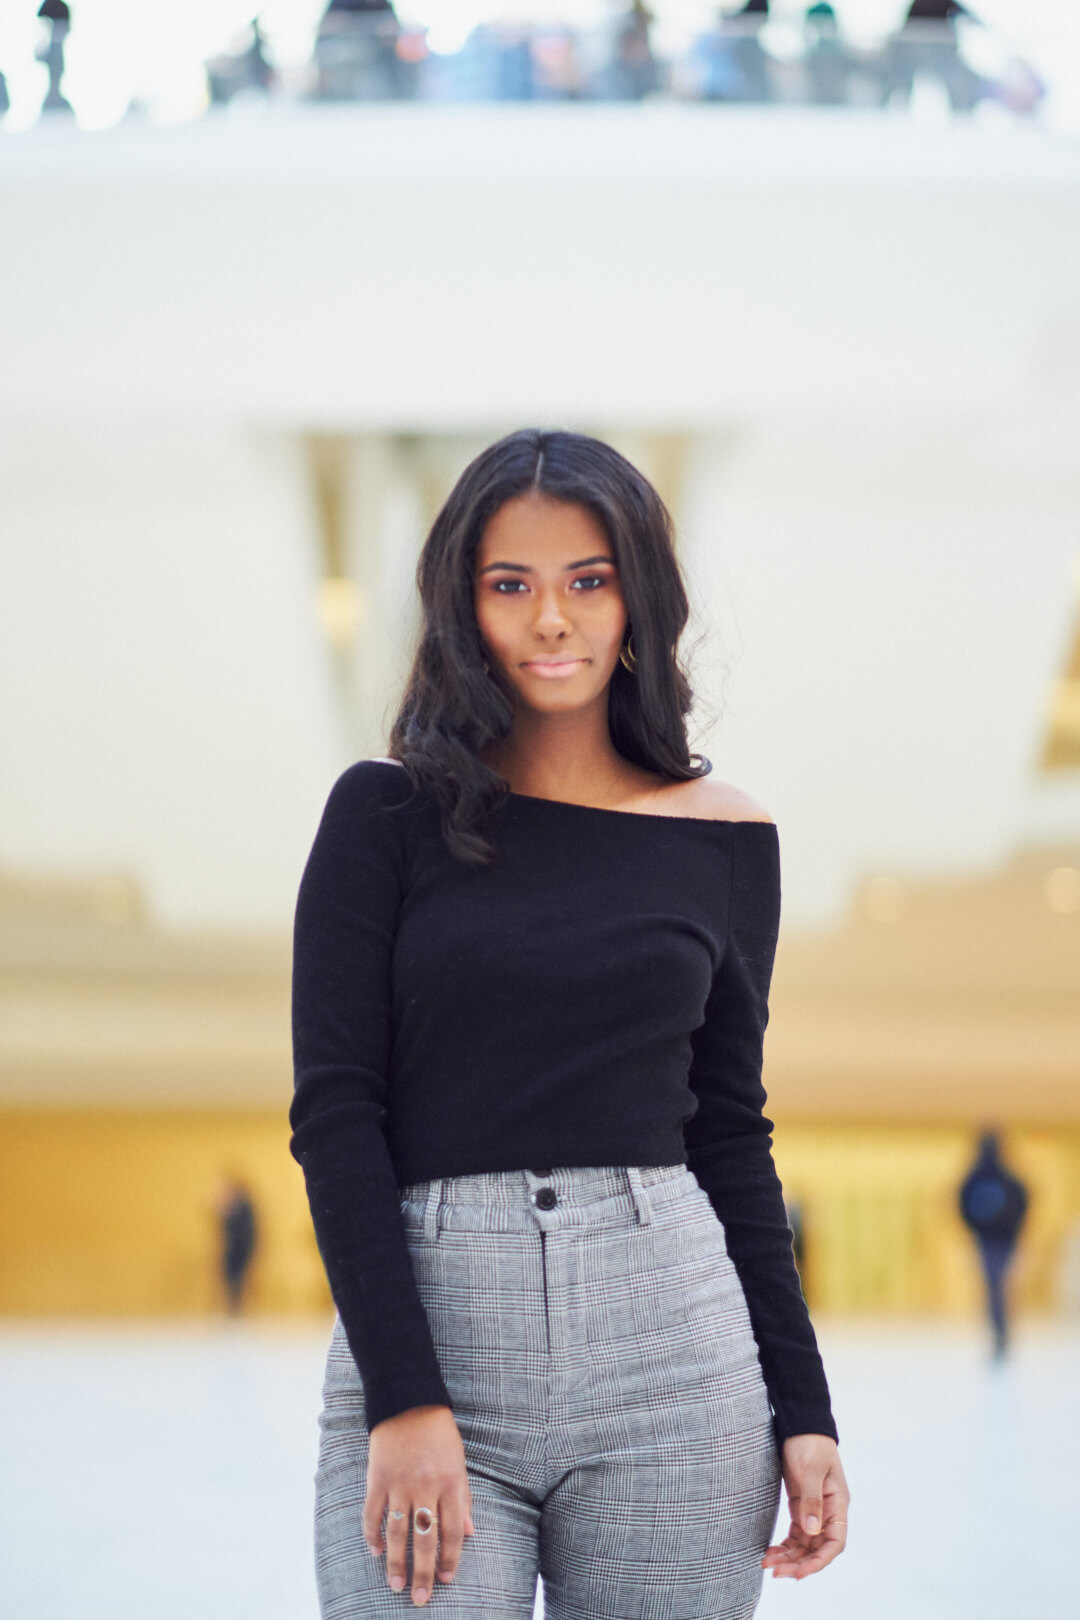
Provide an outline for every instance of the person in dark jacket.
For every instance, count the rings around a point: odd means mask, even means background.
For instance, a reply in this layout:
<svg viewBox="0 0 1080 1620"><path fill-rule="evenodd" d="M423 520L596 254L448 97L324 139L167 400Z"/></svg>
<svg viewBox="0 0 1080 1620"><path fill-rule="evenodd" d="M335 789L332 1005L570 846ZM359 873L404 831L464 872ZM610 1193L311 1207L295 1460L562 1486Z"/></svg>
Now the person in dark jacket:
<svg viewBox="0 0 1080 1620"><path fill-rule="evenodd" d="M226 1180L218 1207L221 1245L220 1258L228 1312L237 1316L243 1310L247 1274L257 1246L258 1236L255 1208L248 1189L239 1179L231 1177Z"/></svg>
<svg viewBox="0 0 1080 1620"><path fill-rule="evenodd" d="M993 1130L985 1130L981 1137L975 1162L961 1185L959 1196L960 1213L976 1239L985 1278L995 1357L1004 1357L1008 1340L1005 1282L1028 1206L1028 1193L1023 1183L1005 1167L1001 1160L998 1133Z"/></svg>

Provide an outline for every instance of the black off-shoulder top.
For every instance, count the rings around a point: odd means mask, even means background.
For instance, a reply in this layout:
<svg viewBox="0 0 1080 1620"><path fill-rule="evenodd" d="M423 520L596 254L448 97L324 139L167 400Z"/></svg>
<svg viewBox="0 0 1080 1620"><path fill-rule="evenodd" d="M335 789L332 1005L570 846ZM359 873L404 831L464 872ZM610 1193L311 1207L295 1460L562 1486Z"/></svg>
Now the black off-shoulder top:
<svg viewBox="0 0 1080 1620"><path fill-rule="evenodd" d="M295 1089L290 1111L291 1150L304 1172L315 1232L337 1309L362 1378L369 1427L415 1405L451 1404L413 1274L401 1215L400 1187L432 1178L546 1166L688 1165L712 1202L745 1294L780 1443L791 1433L836 1434L826 1379L796 1270L762 1087L763 1042L780 915L779 845L776 824L643 814L510 794L491 825L498 855L486 868L456 861L443 842L438 805L393 762L367 759L348 768L333 786L301 879L295 916L292 995Z"/></svg>

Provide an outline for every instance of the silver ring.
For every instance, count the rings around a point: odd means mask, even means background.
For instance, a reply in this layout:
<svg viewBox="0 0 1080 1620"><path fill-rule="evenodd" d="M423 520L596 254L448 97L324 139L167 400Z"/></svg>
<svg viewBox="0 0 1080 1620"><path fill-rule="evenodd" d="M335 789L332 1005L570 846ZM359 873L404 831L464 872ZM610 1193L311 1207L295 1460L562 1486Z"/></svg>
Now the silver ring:
<svg viewBox="0 0 1080 1620"><path fill-rule="evenodd" d="M421 1535L429 1534L433 1528L436 1521L432 1510L425 1507L414 1509L414 1532ZM428 1521L424 1524L419 1522L422 1516Z"/></svg>
<svg viewBox="0 0 1080 1620"><path fill-rule="evenodd" d="M397 1510L390 1512L389 1517L395 1520L400 1520L406 1517L405 1511L400 1510Z"/></svg>

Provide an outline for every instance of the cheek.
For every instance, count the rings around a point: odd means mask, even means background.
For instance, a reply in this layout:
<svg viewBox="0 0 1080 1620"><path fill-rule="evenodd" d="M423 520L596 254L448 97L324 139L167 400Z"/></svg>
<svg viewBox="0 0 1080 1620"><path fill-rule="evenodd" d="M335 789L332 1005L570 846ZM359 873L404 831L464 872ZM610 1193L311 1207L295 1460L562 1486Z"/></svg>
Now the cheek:
<svg viewBox="0 0 1080 1620"><path fill-rule="evenodd" d="M627 615L624 604L620 598L605 594L604 599L591 603L587 615L588 621L593 634L602 638L617 641L622 637L627 619Z"/></svg>
<svg viewBox="0 0 1080 1620"><path fill-rule="evenodd" d="M493 614L491 607L491 597L486 591L480 590L475 593L473 601L475 618L480 629L486 632L490 629L494 629L497 615Z"/></svg>
<svg viewBox="0 0 1080 1620"><path fill-rule="evenodd" d="M512 611L505 611L505 605L489 596L481 596L474 604L477 625L481 636L492 654L504 665L512 665L515 660L515 649L520 643L521 630Z"/></svg>
<svg viewBox="0 0 1080 1620"><path fill-rule="evenodd" d="M474 601L474 610L478 627L488 640L494 645L505 639L508 628L507 614L499 612L501 604L488 593L480 593Z"/></svg>

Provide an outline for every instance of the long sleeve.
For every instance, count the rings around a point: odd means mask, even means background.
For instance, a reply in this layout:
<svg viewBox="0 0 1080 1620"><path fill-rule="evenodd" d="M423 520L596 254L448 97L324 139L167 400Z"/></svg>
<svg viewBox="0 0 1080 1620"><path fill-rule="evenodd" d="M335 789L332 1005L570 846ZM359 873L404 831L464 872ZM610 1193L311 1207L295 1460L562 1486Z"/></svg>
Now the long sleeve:
<svg viewBox="0 0 1080 1620"><path fill-rule="evenodd" d="M780 918L780 870L778 836L773 823L742 827L732 841L731 908L726 948L707 1001L704 1022L694 1033L690 1083L700 1106L684 1128L688 1164L707 1193L726 1234L728 1250L742 1285L773 1410L778 1444L793 1434L816 1433L837 1438L824 1371L799 1281L780 1184L771 1153L772 1122L764 1114L766 1095L762 1082L763 1044Z"/></svg>
<svg viewBox="0 0 1080 1620"><path fill-rule="evenodd" d="M303 1168L316 1237L334 1300L363 1383L368 1428L413 1406L452 1403L444 1383L407 1248L397 1180L384 1130L393 1031L391 961L401 900L403 855L401 833L362 763L344 772L332 789L301 879L295 916L292 988L292 1023L295 1088L289 1115L292 1154Z"/></svg>

